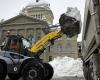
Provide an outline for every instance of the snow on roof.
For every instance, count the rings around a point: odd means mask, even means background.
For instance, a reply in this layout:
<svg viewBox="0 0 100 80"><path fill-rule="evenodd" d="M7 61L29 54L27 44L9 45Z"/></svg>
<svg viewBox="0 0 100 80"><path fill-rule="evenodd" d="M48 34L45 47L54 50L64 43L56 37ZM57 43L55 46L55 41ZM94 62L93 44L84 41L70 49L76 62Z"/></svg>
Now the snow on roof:
<svg viewBox="0 0 100 80"><path fill-rule="evenodd" d="M50 7L50 4L47 2L43 0L39 0L39 2L35 2L33 1L28 4L27 7Z"/></svg>

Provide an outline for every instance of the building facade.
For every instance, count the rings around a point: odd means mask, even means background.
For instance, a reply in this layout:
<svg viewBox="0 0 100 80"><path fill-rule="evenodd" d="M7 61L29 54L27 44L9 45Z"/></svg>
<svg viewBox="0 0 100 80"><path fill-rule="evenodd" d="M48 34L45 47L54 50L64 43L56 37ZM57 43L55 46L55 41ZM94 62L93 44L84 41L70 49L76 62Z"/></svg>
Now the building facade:
<svg viewBox="0 0 100 80"><path fill-rule="evenodd" d="M52 57L53 58L54 58L58 56L64 57L65 56L71 57L76 59L77 57L78 59L78 54L77 41L77 36L75 36L71 38L69 38L65 35L62 36L62 37L56 40L54 45L53 46L52 45L50 49L50 53Z"/></svg>
<svg viewBox="0 0 100 80"><path fill-rule="evenodd" d="M2 42L6 36L9 30L10 35L11 34L19 34L27 38L31 38L32 37L36 42L37 38L40 38L38 37L43 35L43 28L47 27L49 25L44 21L38 20L34 18L32 18L28 16L20 14L21 15L18 15L8 20L3 22L3 23L0 24L0 41ZM40 36L35 36L38 35Z"/></svg>

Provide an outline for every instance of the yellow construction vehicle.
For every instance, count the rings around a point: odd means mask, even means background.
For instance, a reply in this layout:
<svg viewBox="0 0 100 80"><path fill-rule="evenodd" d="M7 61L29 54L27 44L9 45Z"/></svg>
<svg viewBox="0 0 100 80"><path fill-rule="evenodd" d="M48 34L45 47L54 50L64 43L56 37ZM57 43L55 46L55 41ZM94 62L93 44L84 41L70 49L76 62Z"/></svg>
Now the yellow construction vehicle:
<svg viewBox="0 0 100 80"><path fill-rule="evenodd" d="M25 40L28 44L28 41L24 38L22 36L16 35L8 35L5 43L6 43L3 48L4 51L0 53L3 53L4 55L2 56L3 58L0 57L0 66L2 69L2 73L0 77L1 78L3 79L4 78L7 73L9 77L14 80L16 79L16 80L21 77L25 78L23 79L26 80L50 80L52 78L54 71L53 73L53 69L50 64L42 62L40 58L39 58L40 56L43 52L46 47L45 47L48 43L52 43L52 41L53 41L61 37L62 37L63 34L66 34L67 37L72 37L80 33L80 21L79 21L73 17L69 16L65 15L67 14L62 14L59 20L59 22L61 29L58 31L56 31L50 32L43 37L37 42L31 47L33 48L26 48L30 46L28 46L24 44ZM30 54L28 55L33 54L34 54L33 57L26 57L25 53ZM15 53L20 53L18 54L13 54ZM2 68L5 67L6 69ZM17 47L14 46L16 45ZM55 27L54 25L53 27ZM24 55L21 55L22 54ZM7 62L8 61L10 62ZM13 66L10 66L11 65ZM5 75L2 75L3 74Z"/></svg>

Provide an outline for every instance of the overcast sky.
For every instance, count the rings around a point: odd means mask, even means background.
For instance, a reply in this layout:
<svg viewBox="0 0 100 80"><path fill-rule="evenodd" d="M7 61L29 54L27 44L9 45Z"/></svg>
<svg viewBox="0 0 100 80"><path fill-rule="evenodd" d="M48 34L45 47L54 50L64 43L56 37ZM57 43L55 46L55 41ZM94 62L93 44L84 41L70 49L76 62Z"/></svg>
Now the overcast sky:
<svg viewBox="0 0 100 80"><path fill-rule="evenodd" d="M76 7L80 10L81 16L82 21L83 21L84 11L85 0L44 0L50 3L51 10L53 11L54 17L54 24L58 23L59 18L62 13L66 12L68 6L69 7ZM0 0L0 20L3 19L8 19L19 14L19 13L22 9L24 7L28 4L33 1L36 1L34 0ZM82 40L81 39L81 35L79 35L78 41Z"/></svg>

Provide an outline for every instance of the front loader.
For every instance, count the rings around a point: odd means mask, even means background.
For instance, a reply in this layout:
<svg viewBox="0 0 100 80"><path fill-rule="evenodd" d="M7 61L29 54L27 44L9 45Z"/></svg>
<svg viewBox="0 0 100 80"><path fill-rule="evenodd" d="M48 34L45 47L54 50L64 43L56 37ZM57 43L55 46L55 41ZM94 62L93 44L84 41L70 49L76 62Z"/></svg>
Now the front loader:
<svg viewBox="0 0 100 80"><path fill-rule="evenodd" d="M18 80L21 76L23 79L24 80L50 80L52 78L54 71L51 65L47 63L44 63L40 58L40 56L46 48L46 45L59 38L63 36L62 35L66 34L66 36L71 38L72 37L79 34L80 32L80 21L75 18L64 13L64 14L61 15L59 21L59 25L61 28L61 30L57 31L50 32L43 37L35 44L29 49L30 45L30 44L27 39L26 39L23 37L19 35L8 35L6 40L5 43L4 47L3 47L1 52L0 53L0 80L4 80L6 76L7 74L8 76L11 80ZM33 57L30 56L32 53ZM23 43L27 43L27 45L25 44Z"/></svg>

